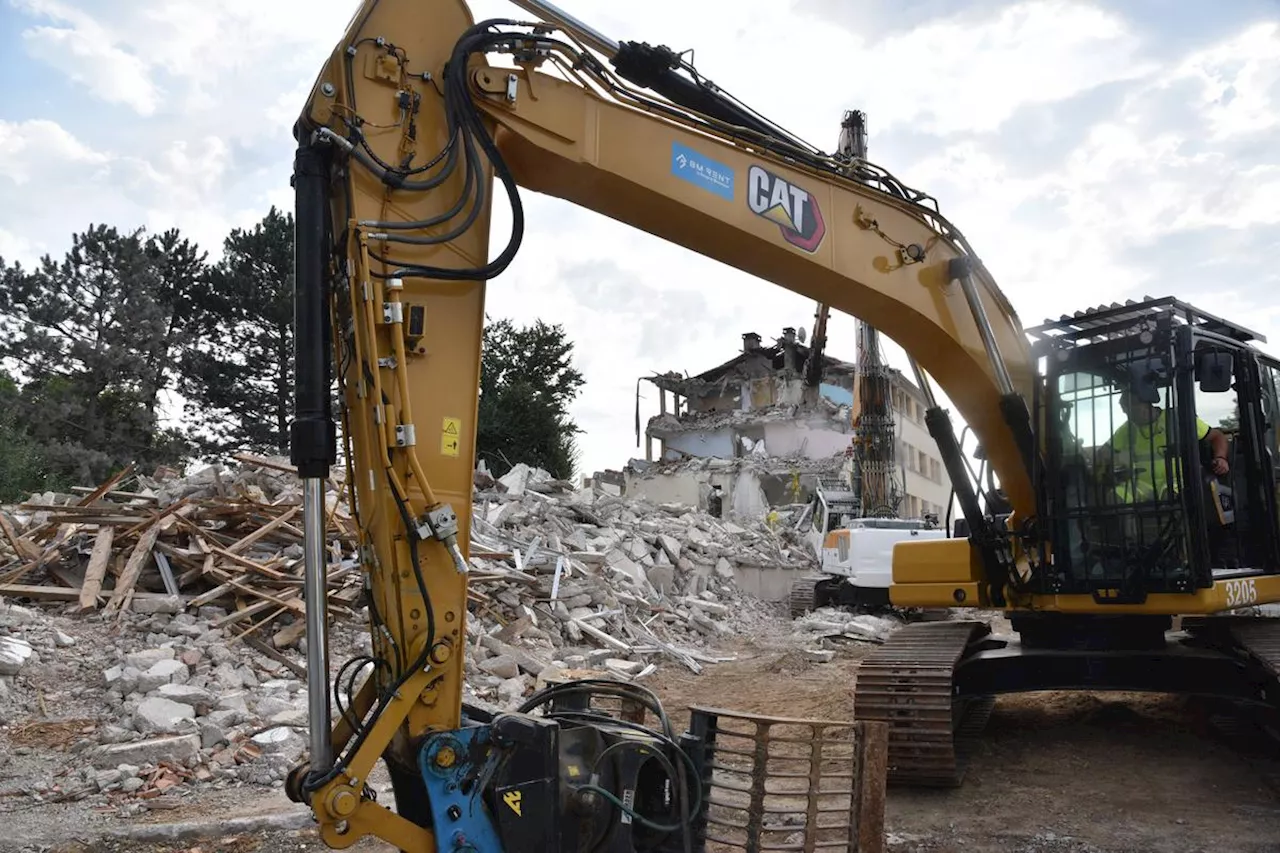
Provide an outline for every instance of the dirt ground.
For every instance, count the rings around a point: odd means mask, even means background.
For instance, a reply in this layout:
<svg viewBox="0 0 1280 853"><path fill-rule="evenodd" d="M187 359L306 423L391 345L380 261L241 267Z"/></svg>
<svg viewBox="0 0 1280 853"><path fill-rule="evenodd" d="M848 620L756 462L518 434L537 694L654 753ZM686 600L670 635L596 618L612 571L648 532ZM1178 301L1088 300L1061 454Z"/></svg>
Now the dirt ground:
<svg viewBox="0 0 1280 853"><path fill-rule="evenodd" d="M1260 748L1228 746L1209 731L1193 705L1173 697L1133 695L1039 694L1004 698L997 704L961 789L941 791L889 790L886 821L890 851L972 851L976 853L1129 853L1265 853L1280 851L1280 762ZM806 663L767 638L757 637L732 647L739 660L714 666L698 677L668 663L646 683L660 694L678 729L687 723L687 706L694 704L782 716L848 720L851 711L853 674L868 646L849 643L830 664ZM127 850L131 853L280 853L327 850L310 831L247 834L214 842L143 844L123 840L19 847L43 853L80 853ZM226 791L218 802L192 803L171 816L151 815L149 821L187 821L220 814L264 814L295 807L278 794ZM392 849L367 840L350 849L363 853Z"/></svg>

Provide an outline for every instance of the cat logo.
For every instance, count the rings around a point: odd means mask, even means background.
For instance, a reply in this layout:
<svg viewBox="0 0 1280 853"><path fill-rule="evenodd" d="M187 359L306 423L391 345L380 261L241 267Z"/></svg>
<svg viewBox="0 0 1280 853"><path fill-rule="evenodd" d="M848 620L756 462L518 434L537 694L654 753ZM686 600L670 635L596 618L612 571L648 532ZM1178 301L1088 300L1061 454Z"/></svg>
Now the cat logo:
<svg viewBox="0 0 1280 853"><path fill-rule="evenodd" d="M512 809L518 817L522 817L521 807L522 793L518 790L511 790L502 795L503 802Z"/></svg>
<svg viewBox="0 0 1280 853"><path fill-rule="evenodd" d="M825 236L825 223L816 199L808 192L758 166L752 165L748 173L747 203L752 211L778 225L785 241L809 253L815 252Z"/></svg>

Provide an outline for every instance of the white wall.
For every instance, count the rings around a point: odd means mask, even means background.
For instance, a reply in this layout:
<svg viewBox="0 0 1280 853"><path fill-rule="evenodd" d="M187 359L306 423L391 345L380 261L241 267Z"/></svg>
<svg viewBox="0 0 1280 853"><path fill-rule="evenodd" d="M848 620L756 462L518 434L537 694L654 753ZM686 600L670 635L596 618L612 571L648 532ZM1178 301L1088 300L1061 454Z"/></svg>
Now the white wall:
<svg viewBox="0 0 1280 853"><path fill-rule="evenodd" d="M656 503L676 503L696 507L700 506L701 485L695 474L691 472L652 475L641 477L627 477L626 493L628 497L644 498Z"/></svg>
<svg viewBox="0 0 1280 853"><path fill-rule="evenodd" d="M766 452L771 456L780 457L802 456L808 459L825 459L844 452L850 441L850 433L816 424L790 421L778 421L764 424Z"/></svg>
<svg viewBox="0 0 1280 853"><path fill-rule="evenodd" d="M664 444L667 451L678 451L699 457L733 458L735 455L731 430L726 427L712 431L693 431L674 434L664 439ZM667 458L677 458L671 455Z"/></svg>
<svg viewBox="0 0 1280 853"><path fill-rule="evenodd" d="M907 495L941 508L940 515L945 513L945 509L950 497L950 485L943 467L936 442L924 426L909 418L898 415L898 439L911 447L916 455L923 450L930 460L937 460L941 482L930 480L928 471L923 472L912 470L911 464L904 464L902 475L905 479L904 490ZM909 515L908 507L903 507L903 515Z"/></svg>

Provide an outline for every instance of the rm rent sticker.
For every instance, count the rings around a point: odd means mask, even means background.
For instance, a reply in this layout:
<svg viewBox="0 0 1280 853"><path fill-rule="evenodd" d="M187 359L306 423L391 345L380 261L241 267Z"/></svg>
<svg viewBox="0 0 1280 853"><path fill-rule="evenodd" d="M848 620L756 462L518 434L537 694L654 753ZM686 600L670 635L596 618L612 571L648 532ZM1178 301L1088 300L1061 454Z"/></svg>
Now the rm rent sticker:
<svg viewBox="0 0 1280 853"><path fill-rule="evenodd" d="M734 197L734 173L731 168L678 142L673 142L671 169L673 175L720 196L727 200L732 201Z"/></svg>

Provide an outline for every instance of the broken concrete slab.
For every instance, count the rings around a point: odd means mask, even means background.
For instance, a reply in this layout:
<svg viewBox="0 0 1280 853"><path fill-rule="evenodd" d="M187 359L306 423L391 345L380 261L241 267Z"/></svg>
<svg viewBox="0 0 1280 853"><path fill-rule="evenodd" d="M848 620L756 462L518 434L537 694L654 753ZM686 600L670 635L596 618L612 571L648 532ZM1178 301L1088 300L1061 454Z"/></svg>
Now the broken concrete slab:
<svg viewBox="0 0 1280 853"><path fill-rule="evenodd" d="M481 637L481 643L499 656L505 656L514 660L521 670L535 676L549 665L549 661L541 659L514 646L506 644L494 637L485 635Z"/></svg>
<svg viewBox="0 0 1280 853"><path fill-rule="evenodd" d="M91 758L94 767L99 768L116 767L121 764L138 765L156 764L161 761L168 760L184 763L198 756L201 748L199 735L185 734L176 736L154 738L130 743L113 744L101 747L94 751Z"/></svg>
<svg viewBox="0 0 1280 853"><path fill-rule="evenodd" d="M828 663L835 659L835 650L819 649L801 649L800 652L804 659L811 662L820 663Z"/></svg>
<svg viewBox="0 0 1280 853"><path fill-rule="evenodd" d="M175 683L180 684L185 683L189 678L189 671L186 665L175 659L159 660L139 676L136 689L143 693L150 693L165 684Z"/></svg>
<svg viewBox="0 0 1280 853"><path fill-rule="evenodd" d="M167 596L154 598L135 598L130 606L135 612L143 614L177 614L181 613L185 605L181 596Z"/></svg>
<svg viewBox="0 0 1280 853"><path fill-rule="evenodd" d="M0 627L14 628L30 624L40 619L40 614L36 611L3 600L0 604Z"/></svg>
<svg viewBox="0 0 1280 853"><path fill-rule="evenodd" d="M505 654L500 654L494 657L481 661L478 665L481 670L504 679L513 678L519 675L520 671L519 665L512 656Z"/></svg>
<svg viewBox="0 0 1280 853"><path fill-rule="evenodd" d="M144 649L126 654L125 665L144 672L162 660L173 660L176 656L175 650L170 647Z"/></svg>
<svg viewBox="0 0 1280 853"><path fill-rule="evenodd" d="M3 635L0 639L0 676L16 676L34 655L34 650L30 643L17 637Z"/></svg>
<svg viewBox="0 0 1280 853"><path fill-rule="evenodd" d="M158 697L190 706L198 711L211 707L215 701L215 696L207 690L187 684L167 683L159 686L155 692Z"/></svg>
<svg viewBox="0 0 1280 853"><path fill-rule="evenodd" d="M164 734L177 733L195 720L195 709L189 705L156 696L143 699L134 714L135 727L143 734Z"/></svg>

